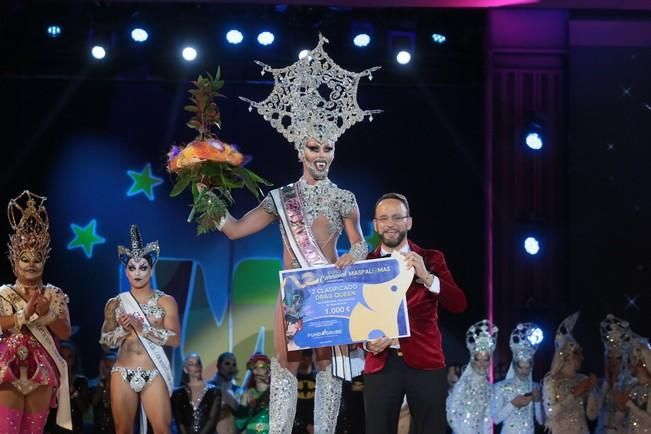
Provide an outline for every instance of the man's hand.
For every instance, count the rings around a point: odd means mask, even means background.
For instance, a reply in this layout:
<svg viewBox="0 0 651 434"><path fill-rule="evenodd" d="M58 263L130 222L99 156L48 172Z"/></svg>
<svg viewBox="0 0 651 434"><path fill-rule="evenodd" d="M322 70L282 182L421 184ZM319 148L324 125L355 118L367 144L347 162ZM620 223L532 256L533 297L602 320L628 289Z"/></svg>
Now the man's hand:
<svg viewBox="0 0 651 434"><path fill-rule="evenodd" d="M366 342L366 347L368 351L375 355L383 351L391 345L392 339L385 337L381 337L383 338L374 339Z"/></svg>
<svg viewBox="0 0 651 434"><path fill-rule="evenodd" d="M425 266L423 258L415 252L411 251L412 252L400 252L405 258L405 262L408 269L413 267L416 277L422 281L426 281L429 277L430 273Z"/></svg>
<svg viewBox="0 0 651 434"><path fill-rule="evenodd" d="M335 263L335 266L340 269L342 269L354 263L356 261L355 260L354 256L349 253L346 253L339 257Z"/></svg>

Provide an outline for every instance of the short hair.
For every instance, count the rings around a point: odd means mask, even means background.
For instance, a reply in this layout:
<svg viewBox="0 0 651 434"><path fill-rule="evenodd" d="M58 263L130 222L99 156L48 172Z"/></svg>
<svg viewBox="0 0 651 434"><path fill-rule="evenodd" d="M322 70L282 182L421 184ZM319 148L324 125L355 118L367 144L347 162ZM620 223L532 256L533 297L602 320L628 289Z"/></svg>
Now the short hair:
<svg viewBox="0 0 651 434"><path fill-rule="evenodd" d="M390 199L394 199L400 201L405 207L407 211L407 215L410 216L410 208L409 203L406 197L402 194L394 192L384 194L376 201L374 209L374 214L380 202L384 200Z"/></svg>

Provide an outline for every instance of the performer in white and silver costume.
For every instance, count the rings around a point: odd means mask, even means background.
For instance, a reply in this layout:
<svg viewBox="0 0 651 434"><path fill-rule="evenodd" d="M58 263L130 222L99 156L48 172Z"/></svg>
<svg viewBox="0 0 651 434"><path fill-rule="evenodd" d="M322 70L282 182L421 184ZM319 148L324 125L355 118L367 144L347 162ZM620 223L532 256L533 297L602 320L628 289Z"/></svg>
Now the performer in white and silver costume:
<svg viewBox="0 0 651 434"><path fill-rule="evenodd" d="M272 190L260 205L238 220L227 213L217 227L232 240L256 233L275 221L279 221L284 244L283 253L284 268L303 268L331 264L341 268L366 258L368 250L359 221L359 210L353 192L339 188L328 179L329 168L334 158L335 142L351 126L380 111L374 110L362 110L357 103L357 90L360 79L364 77L372 78L373 67L358 74L343 69L328 56L323 47L327 40L320 34L317 46L304 57L288 67L276 69L259 62L263 74L270 73L274 80L274 87L269 96L260 103L241 97L290 142L294 144L303 167L303 175L297 182ZM276 313L275 342L277 358L272 359L270 393L270 433L291 434L296 407L297 391L296 374L300 360L300 352L288 351L286 340L302 327L302 318L283 308L283 303L279 301ZM317 364L320 371L316 377L314 420L314 433L319 434L334 433L340 404L341 378L348 379L361 374L363 367L363 350L353 347L316 348ZM347 253L338 256L336 245L343 231L351 246ZM323 89L330 93L323 95Z"/></svg>
<svg viewBox="0 0 651 434"><path fill-rule="evenodd" d="M492 389L488 376L488 370L490 366L490 359L496 345L497 340L498 328L494 326L487 320L483 320L471 325L466 334L466 345L470 353L470 360L463 373L451 390L446 403L446 410L448 423L454 434L492 434L492 422L490 408Z"/></svg>
<svg viewBox="0 0 651 434"><path fill-rule="evenodd" d="M519 323L512 332L510 338L510 347L513 357L506 378L502 381L494 384L493 388L492 411L493 421L496 425L502 423L501 434L533 434L535 430L534 416L539 425L543 425L543 412L539 385L532 380L533 363L534 355L543 337L542 332L534 323Z"/></svg>
<svg viewBox="0 0 651 434"><path fill-rule="evenodd" d="M615 398L616 393L628 390L631 386L633 379L628 368L631 336L631 330L628 322L609 314L600 324L600 331L604 349L604 377L599 385L593 389L588 397L587 408L587 415L590 420L598 419L595 434L622 434L626 432L626 412L618 409Z"/></svg>
<svg viewBox="0 0 651 434"><path fill-rule="evenodd" d="M552 434L588 434L585 405L586 396L597 381L595 376L588 377L577 372L580 368L583 360L582 349L573 337L572 332L580 313L576 312L562 321L557 329L555 337L555 352L552 362L551 370L545 376L543 384L543 400L545 412L545 425Z"/></svg>
<svg viewBox="0 0 651 434"><path fill-rule="evenodd" d="M630 370L636 381L628 393L616 393L615 396L619 410L628 412L625 432L629 434L634 434L651 433L651 346L648 338L643 338L633 334L631 341Z"/></svg>

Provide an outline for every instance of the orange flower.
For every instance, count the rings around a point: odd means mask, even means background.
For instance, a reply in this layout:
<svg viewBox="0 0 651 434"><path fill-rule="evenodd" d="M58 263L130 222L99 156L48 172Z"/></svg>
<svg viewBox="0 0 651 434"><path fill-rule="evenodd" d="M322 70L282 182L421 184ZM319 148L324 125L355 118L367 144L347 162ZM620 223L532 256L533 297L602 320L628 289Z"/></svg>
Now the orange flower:
<svg viewBox="0 0 651 434"><path fill-rule="evenodd" d="M244 156L232 145L214 139L209 141L195 140L183 148L173 148L169 154L168 169L173 172L207 161L223 162L235 166L241 165L244 161Z"/></svg>

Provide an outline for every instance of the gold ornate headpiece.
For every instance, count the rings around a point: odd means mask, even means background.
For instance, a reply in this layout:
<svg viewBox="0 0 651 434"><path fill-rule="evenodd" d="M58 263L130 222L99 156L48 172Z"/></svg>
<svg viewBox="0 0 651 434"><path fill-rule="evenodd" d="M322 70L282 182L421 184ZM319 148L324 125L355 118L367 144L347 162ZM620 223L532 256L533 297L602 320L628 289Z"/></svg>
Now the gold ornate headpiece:
<svg viewBox="0 0 651 434"><path fill-rule="evenodd" d="M276 69L258 61L254 62L262 67L262 75L268 72L272 74L274 81L273 90L265 100L256 102L244 97L239 98L248 103L250 112L254 106L260 115L288 140L293 143L301 158L306 139L312 138L322 143L334 143L348 128L367 117L372 121L374 115L382 110L364 110L359 107L357 100L357 91L360 78L367 76L371 81L373 72L381 67L370 68L359 73L349 71L342 68L332 60L324 50L323 45L329 41L319 33L319 41L316 47L305 56L289 66Z"/></svg>
<svg viewBox="0 0 651 434"><path fill-rule="evenodd" d="M9 236L8 251L9 249L9 259L14 270L21 254L28 250L42 254L43 262L47 259L50 249L49 221L47 211L44 204L47 199L46 197L37 195L25 190L19 195L9 201L7 210L9 223L11 228L14 233Z"/></svg>

